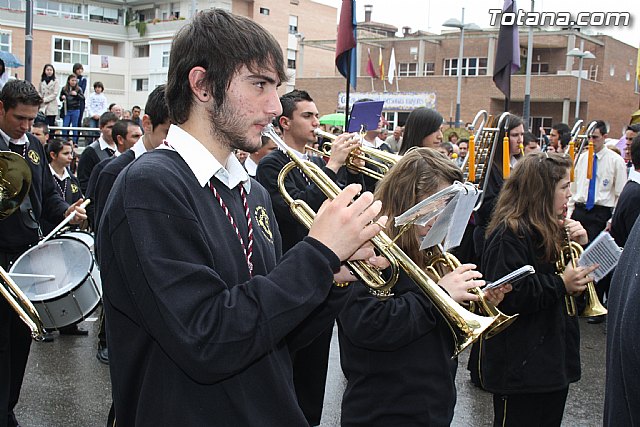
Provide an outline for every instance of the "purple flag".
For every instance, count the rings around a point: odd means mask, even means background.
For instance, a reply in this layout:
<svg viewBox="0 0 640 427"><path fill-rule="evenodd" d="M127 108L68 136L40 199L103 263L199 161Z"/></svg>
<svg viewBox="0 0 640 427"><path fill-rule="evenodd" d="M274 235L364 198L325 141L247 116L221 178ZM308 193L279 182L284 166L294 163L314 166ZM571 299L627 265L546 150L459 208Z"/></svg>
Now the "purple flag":
<svg viewBox="0 0 640 427"><path fill-rule="evenodd" d="M518 29L515 19L512 25L501 25L499 33L496 57L494 68L493 80L498 89L504 94L507 99L511 98L511 87L510 83L512 74L520 69L520 51ZM503 12L513 13L517 12L515 0L505 0L503 10Z"/></svg>
<svg viewBox="0 0 640 427"><path fill-rule="evenodd" d="M336 66L341 75L348 79L352 87L356 89L357 72L356 43L356 29L355 6L355 0L343 0L340 15L336 44Z"/></svg>

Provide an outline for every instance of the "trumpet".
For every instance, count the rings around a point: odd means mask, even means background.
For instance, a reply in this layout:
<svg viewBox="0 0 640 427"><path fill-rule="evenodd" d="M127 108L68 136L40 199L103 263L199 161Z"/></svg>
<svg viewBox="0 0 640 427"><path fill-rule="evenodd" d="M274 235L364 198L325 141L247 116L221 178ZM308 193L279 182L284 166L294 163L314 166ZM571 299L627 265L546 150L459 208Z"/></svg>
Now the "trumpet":
<svg viewBox="0 0 640 427"><path fill-rule="evenodd" d="M484 333L484 337L488 339L499 333L507 327L517 319L518 314L510 316L502 312L490 301L485 296L484 292L478 287L469 288L469 292L478 296L478 303L471 302L471 307L472 311L475 304L477 304L479 312L496 319L494 323ZM460 261L453 254L443 251L439 246L435 246L427 250L428 264L427 271L435 282L439 281L445 274L450 272L461 265Z"/></svg>
<svg viewBox="0 0 640 427"><path fill-rule="evenodd" d="M400 160L401 156L384 151L368 147L360 146L349 154L345 163L346 167L355 172L361 173L377 180L382 179L392 166L393 166ZM321 145L319 150L308 146L306 149L322 156L330 157L332 142L326 142ZM316 128L314 134L333 141L337 138L337 136ZM365 166L359 166L355 161L365 161Z"/></svg>
<svg viewBox="0 0 640 427"><path fill-rule="evenodd" d="M412 279L431 301L445 319L454 336L454 355L458 354L480 337L480 335L496 321L496 317L486 317L477 315L468 311L457 303L420 268L384 233L380 232L371 241L380 254L389 260L391 267L391 279L385 280L377 270L364 263L349 263L350 266L367 266L369 271L365 268L355 271L359 278L371 289L373 294L383 298L391 295L390 290L397 283L400 267ZM272 139L292 160L280 171L278 178L278 187L283 197L290 207L293 215L305 226L310 227L315 217L315 212L305 203L299 200L293 200L286 190L284 183L287 174L295 168L299 169L324 192L328 199L334 199L340 192L339 187L315 164L299 159L274 131L270 124L264 130L262 134Z"/></svg>
<svg viewBox="0 0 640 427"><path fill-rule="evenodd" d="M577 267L577 261L583 253L582 247L577 243L570 240L569 232L565 228L565 243L562 248L562 252L556 264L556 270L559 274L563 272L569 262L574 268ZM594 282L590 281L587 285L586 294L586 300L587 304L580 317L594 317L607 314L608 310L601 304L597 295ZM570 295L565 295L565 304L568 316L576 316L577 312L575 298Z"/></svg>

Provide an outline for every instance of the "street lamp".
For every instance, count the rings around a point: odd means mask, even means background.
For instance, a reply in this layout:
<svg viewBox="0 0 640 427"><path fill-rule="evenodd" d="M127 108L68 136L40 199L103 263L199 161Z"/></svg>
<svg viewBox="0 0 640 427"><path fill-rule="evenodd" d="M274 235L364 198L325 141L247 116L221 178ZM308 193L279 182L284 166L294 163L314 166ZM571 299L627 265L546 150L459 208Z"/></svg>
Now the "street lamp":
<svg viewBox="0 0 640 427"><path fill-rule="evenodd" d="M579 48L574 48L566 54L569 57L574 57L579 58L579 68L577 88L576 102L575 113L575 121L579 120L580 101L583 64L584 59L595 59L595 55L594 55L589 51L583 51Z"/></svg>
<svg viewBox="0 0 640 427"><path fill-rule="evenodd" d="M464 8L462 8L462 15L461 20L454 18L449 19L441 25L445 27L457 28L460 29L460 40L459 55L457 65L457 78L458 76L457 84L456 107L456 127L461 127L460 112L461 114L461 94L462 72L463 51L464 43L464 34L465 30L471 30L478 31L482 29L479 26L473 23L464 24Z"/></svg>

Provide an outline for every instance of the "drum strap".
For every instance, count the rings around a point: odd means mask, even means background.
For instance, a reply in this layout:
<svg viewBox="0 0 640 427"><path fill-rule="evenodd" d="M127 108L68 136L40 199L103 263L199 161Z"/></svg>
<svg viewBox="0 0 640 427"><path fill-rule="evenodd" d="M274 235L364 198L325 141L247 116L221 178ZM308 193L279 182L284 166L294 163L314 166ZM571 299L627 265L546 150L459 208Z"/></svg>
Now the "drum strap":
<svg viewBox="0 0 640 427"><path fill-rule="evenodd" d="M38 230L39 237L41 237L41 233L39 225L35 217L30 197L31 197L31 190L24 199L20 206L21 219L26 227L33 230ZM0 138L0 151L12 151L7 143L4 138ZM27 143L26 141L25 146L24 153L28 150L29 139L27 137ZM30 163L27 159L28 165Z"/></svg>

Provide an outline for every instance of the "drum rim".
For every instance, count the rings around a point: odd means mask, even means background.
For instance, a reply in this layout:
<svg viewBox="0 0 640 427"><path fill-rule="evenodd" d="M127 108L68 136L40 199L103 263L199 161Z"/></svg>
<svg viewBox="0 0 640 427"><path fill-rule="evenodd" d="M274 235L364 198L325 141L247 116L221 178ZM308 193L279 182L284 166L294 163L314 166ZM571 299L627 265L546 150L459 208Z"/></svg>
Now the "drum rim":
<svg viewBox="0 0 640 427"><path fill-rule="evenodd" d="M30 301L35 302L44 302L57 299L59 296L66 295L81 286L89 277L95 266L95 261L88 245L78 238L59 236L54 239L52 239L39 245L37 244L29 248L16 259L9 270L9 273L13 273L15 268L26 254L27 254L31 251L51 243L55 243L55 241L63 239L82 244L89 252L90 266L88 272L84 275L83 280L79 281L73 288L59 290L41 295L51 295L47 298L42 300L40 295L38 295L38 299L29 298ZM29 296L25 291L25 295ZM90 280L93 280L92 276Z"/></svg>

